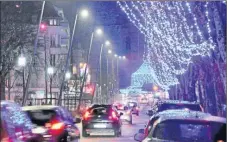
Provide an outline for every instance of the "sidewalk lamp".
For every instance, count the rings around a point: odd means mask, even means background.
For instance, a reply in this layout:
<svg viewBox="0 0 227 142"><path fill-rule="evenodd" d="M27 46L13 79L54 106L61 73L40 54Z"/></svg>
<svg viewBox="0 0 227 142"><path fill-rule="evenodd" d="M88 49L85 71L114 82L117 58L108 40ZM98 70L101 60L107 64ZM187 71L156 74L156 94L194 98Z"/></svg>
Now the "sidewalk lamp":
<svg viewBox="0 0 227 142"><path fill-rule="evenodd" d="M54 74L54 70L53 67L49 67L47 70L47 72L49 75L53 75Z"/></svg>
<svg viewBox="0 0 227 142"><path fill-rule="evenodd" d="M112 50L108 50L108 53L111 54L112 52Z"/></svg>
<svg viewBox="0 0 227 142"><path fill-rule="evenodd" d="M110 44L111 43L107 40L105 43L106 46L109 46Z"/></svg>
<svg viewBox="0 0 227 142"><path fill-rule="evenodd" d="M121 58L126 59L126 57L124 56Z"/></svg>
<svg viewBox="0 0 227 142"><path fill-rule="evenodd" d="M117 57L117 54L115 54L114 57Z"/></svg>
<svg viewBox="0 0 227 142"><path fill-rule="evenodd" d="M71 73L70 72L66 72L65 77L67 80L71 78Z"/></svg>
<svg viewBox="0 0 227 142"><path fill-rule="evenodd" d="M122 56L119 56L119 59L122 59Z"/></svg>
<svg viewBox="0 0 227 142"><path fill-rule="evenodd" d="M82 12L80 13L83 18L85 18L89 16L89 14L88 10L84 9L80 11Z"/></svg>
<svg viewBox="0 0 227 142"><path fill-rule="evenodd" d="M102 29L98 28L97 30L96 28L96 34L98 35L102 35L103 33Z"/></svg>

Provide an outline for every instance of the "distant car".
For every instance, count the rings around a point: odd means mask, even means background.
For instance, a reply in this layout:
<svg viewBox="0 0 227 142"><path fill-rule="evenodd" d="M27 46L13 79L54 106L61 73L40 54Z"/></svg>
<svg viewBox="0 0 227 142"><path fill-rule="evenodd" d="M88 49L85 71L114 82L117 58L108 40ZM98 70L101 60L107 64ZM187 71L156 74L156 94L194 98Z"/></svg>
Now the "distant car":
<svg viewBox="0 0 227 142"><path fill-rule="evenodd" d="M181 109L188 110L188 109L190 110L204 112L204 111L202 107L199 103L186 101L170 100L161 100L163 101L159 101L150 109L152 110L148 110L147 114L150 116L154 115L156 113L167 110L172 109Z"/></svg>
<svg viewBox="0 0 227 142"><path fill-rule="evenodd" d="M139 116L139 107L137 103L135 102L128 102L128 107L132 110L132 114L137 114L135 115Z"/></svg>
<svg viewBox="0 0 227 142"><path fill-rule="evenodd" d="M132 110L127 106L123 106L123 108L121 107L116 107L117 111L119 115L121 114L120 118L122 121L126 121L130 124L132 124Z"/></svg>
<svg viewBox="0 0 227 142"><path fill-rule="evenodd" d="M141 98L140 101L141 104L148 104L148 102L149 102L147 98Z"/></svg>
<svg viewBox="0 0 227 142"><path fill-rule="evenodd" d="M0 130L1 131L0 140L2 142L38 142L43 141L43 139L42 135L34 133L32 131L36 129L33 125L27 114L22 111L20 106L17 104L13 102L7 101L1 101L1 112L0 119L1 117Z"/></svg>
<svg viewBox="0 0 227 142"><path fill-rule="evenodd" d="M36 125L39 131L43 131L44 133L43 135L45 139L45 141L51 141L58 142L65 141L63 142L72 141L77 142L80 137L80 133L78 128L75 124L80 122L81 120L78 118L74 118L68 110L60 106L44 105L42 106L26 106L22 108L24 112L26 112L31 119L33 124Z"/></svg>
<svg viewBox="0 0 227 142"><path fill-rule="evenodd" d="M139 131L134 137L135 140L141 142L164 142L168 141L175 142L214 142L217 133L219 132L220 128L224 126L226 130L226 119L224 118L213 116L207 113L200 112L196 111L186 110L165 110L167 111L160 112L152 116L149 121L148 124L145 129L140 129Z"/></svg>
<svg viewBox="0 0 227 142"><path fill-rule="evenodd" d="M122 122L121 124L120 116L115 108L111 105L100 104L96 104L87 109L87 110L83 117L82 124L82 133L83 137L87 137L93 135L106 135L121 136L121 128Z"/></svg>

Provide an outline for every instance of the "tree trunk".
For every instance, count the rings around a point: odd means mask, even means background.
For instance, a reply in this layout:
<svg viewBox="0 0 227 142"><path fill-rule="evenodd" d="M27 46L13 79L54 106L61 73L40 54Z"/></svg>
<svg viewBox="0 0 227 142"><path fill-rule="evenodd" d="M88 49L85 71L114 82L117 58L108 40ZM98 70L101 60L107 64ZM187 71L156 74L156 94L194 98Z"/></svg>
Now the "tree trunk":
<svg viewBox="0 0 227 142"><path fill-rule="evenodd" d="M5 76L2 76L0 72L0 90L1 100L5 100Z"/></svg>

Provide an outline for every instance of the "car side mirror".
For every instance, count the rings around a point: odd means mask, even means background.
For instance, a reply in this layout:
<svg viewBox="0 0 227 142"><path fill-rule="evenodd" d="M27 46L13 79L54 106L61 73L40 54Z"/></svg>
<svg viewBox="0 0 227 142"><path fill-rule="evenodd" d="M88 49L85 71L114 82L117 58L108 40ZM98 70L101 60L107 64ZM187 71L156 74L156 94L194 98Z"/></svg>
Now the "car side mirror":
<svg viewBox="0 0 227 142"><path fill-rule="evenodd" d="M74 121L75 125L76 123L80 123L81 121L81 119L79 118L75 118Z"/></svg>

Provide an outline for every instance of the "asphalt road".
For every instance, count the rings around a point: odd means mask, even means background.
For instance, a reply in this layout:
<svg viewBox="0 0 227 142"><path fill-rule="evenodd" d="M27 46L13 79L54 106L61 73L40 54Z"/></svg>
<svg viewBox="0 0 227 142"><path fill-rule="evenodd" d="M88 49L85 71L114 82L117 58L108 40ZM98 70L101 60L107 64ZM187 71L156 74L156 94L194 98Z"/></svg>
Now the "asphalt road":
<svg viewBox="0 0 227 142"><path fill-rule="evenodd" d="M85 138L81 136L80 142L135 142L134 137L134 135L139 129L144 128L144 127L147 122L149 118L145 113L148 108L147 106L142 106L140 107L141 111L139 116L133 115L133 124L131 125L126 123L123 123L122 130L122 136L120 137L101 137L103 136L87 137ZM78 125L81 133L81 124Z"/></svg>

